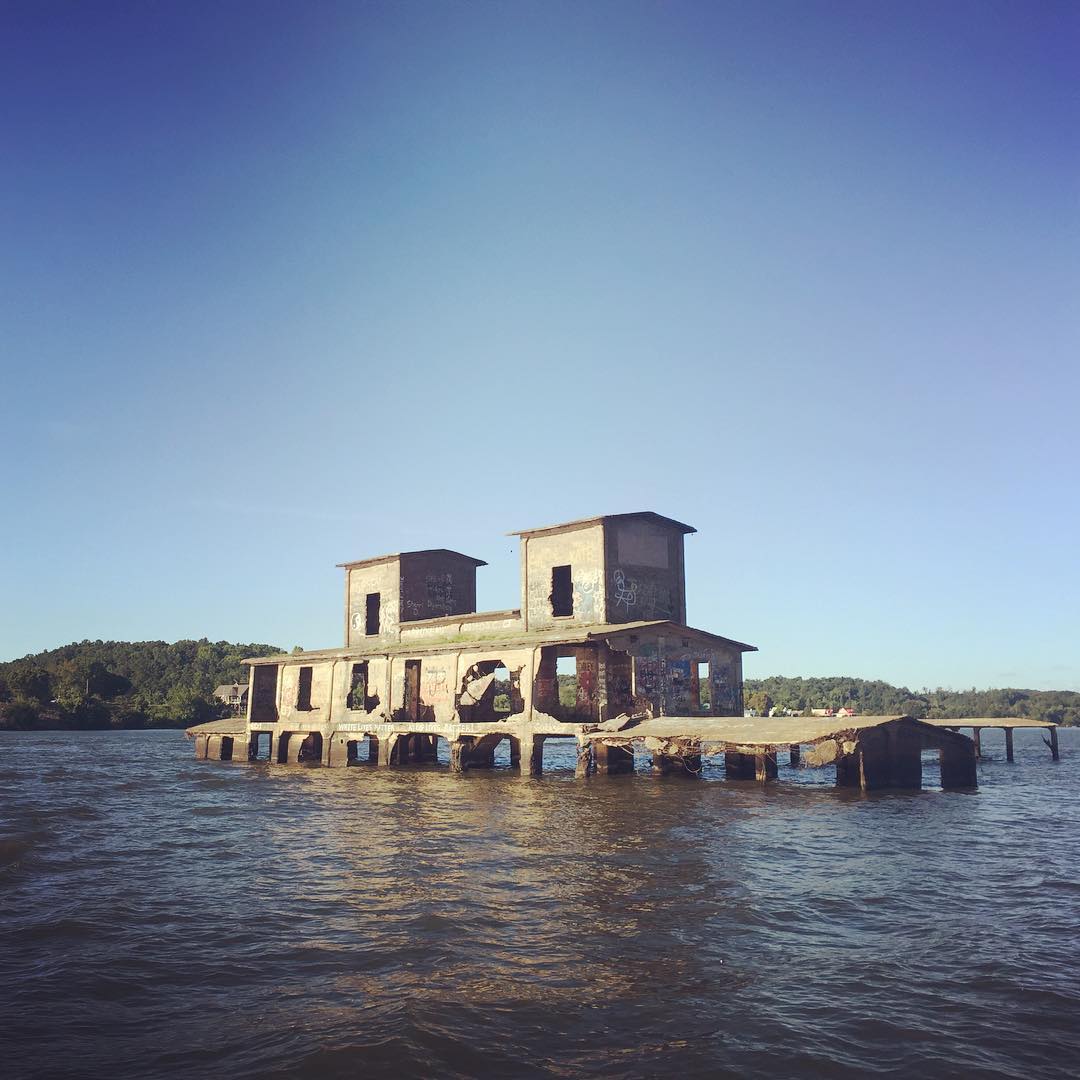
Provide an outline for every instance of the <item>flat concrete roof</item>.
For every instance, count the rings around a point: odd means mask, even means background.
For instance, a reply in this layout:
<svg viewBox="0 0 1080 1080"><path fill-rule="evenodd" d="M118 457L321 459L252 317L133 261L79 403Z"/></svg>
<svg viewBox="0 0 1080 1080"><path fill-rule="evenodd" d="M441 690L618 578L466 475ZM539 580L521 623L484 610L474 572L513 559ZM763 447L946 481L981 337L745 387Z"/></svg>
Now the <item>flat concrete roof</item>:
<svg viewBox="0 0 1080 1080"><path fill-rule="evenodd" d="M200 734L242 735L247 733L247 722L245 717L232 717L224 719L205 723L185 729L185 734L190 737Z"/></svg>
<svg viewBox="0 0 1080 1080"><path fill-rule="evenodd" d="M768 718L746 717L666 716L647 719L619 728L603 726L585 732L605 741L631 740L639 738L690 739L708 743L767 748L813 743L897 721L926 726L924 722L903 714L853 717L800 717Z"/></svg>
<svg viewBox="0 0 1080 1080"><path fill-rule="evenodd" d="M1058 726L1052 722L1039 720L1032 718L1010 717L980 717L974 718L947 719L943 718L924 719L923 722L937 727L950 727L955 728L972 727L1025 728L1050 728Z"/></svg>
<svg viewBox="0 0 1080 1080"><path fill-rule="evenodd" d="M419 550L387 554L360 560L336 564L337 567L350 569L395 560L399 560L403 557L415 555L449 555L471 563L478 567L488 565L485 561L448 549L423 549Z"/></svg>
<svg viewBox="0 0 1080 1080"><path fill-rule="evenodd" d="M694 637L734 647L744 652L758 651L754 646L666 620L607 624L592 624L562 627L536 632L509 631L504 634L470 637L463 635L445 639L375 642L367 646L343 647L245 659L244 663L253 665L274 664L305 664L322 660L391 656L419 656L461 650L475 651L506 647L583 644L644 630L669 629L674 637Z"/></svg>
<svg viewBox="0 0 1080 1080"><path fill-rule="evenodd" d="M623 514L605 515L558 524L507 533L506 535L528 537L545 534L552 534L609 521L615 521L625 519L642 519L676 528L685 534L697 532L696 528L686 524L653 512L632 512Z"/></svg>

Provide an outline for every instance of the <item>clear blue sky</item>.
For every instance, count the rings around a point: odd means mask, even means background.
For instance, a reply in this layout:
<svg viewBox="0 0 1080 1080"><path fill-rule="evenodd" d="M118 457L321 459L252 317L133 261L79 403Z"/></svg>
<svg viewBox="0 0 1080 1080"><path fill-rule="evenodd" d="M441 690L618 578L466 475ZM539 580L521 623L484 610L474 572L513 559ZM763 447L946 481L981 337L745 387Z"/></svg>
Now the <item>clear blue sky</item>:
<svg viewBox="0 0 1080 1080"><path fill-rule="evenodd" d="M746 674L849 674L920 686L1080 687L1080 510L1077 499L1080 257L1080 7L1070 2L718 3L64 3L0 2L0 305L4 519L0 541L0 659L80 640L202 637L325 648L341 641L341 560L438 545L480 556L480 607L517 605L518 551L505 531L599 513L652 509L698 526L687 545L690 624L759 644Z"/></svg>

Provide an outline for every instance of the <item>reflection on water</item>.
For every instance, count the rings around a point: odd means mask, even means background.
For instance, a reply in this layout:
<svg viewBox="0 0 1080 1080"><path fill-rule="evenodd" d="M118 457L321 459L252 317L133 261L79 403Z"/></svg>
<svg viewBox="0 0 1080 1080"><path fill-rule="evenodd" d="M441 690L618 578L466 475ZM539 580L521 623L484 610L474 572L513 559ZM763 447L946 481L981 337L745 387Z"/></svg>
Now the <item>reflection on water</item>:
<svg viewBox="0 0 1080 1080"><path fill-rule="evenodd" d="M1034 732L1017 732L1017 765L993 759L982 766L980 792L864 796L832 790L829 770L787 771L780 785L728 784L714 765L701 781L631 777L573 780L573 751L552 748L544 778L530 781L504 770L457 777L439 768L330 770L195 762L178 732L0 735L0 875L5 1069L18 1076L506 1076L785 1075L1064 1076L1080 1051L1080 859L1070 820L1078 783L1079 733L1066 730L1056 766ZM987 753L1004 758L992 735L984 735Z"/></svg>

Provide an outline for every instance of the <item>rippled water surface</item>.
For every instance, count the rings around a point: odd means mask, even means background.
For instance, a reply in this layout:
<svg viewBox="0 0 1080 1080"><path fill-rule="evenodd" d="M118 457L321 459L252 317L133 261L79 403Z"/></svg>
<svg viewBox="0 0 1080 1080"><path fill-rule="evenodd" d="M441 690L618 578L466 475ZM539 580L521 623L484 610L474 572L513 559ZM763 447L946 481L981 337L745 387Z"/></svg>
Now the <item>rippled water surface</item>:
<svg viewBox="0 0 1080 1080"><path fill-rule="evenodd" d="M1037 732L1017 732L1017 764L1005 764L1000 733L985 732L979 792L861 796L833 791L828 771L782 769L780 784L727 783L715 769L702 781L635 776L578 781L558 767L533 781L504 771L453 776L444 770L330 769L195 762L190 743L177 732L0 734L0 1068L7 1076L716 1076L1075 1076L1080 1055L1080 852L1075 821L1080 778L1080 731L1063 731L1061 763L1052 764Z"/></svg>

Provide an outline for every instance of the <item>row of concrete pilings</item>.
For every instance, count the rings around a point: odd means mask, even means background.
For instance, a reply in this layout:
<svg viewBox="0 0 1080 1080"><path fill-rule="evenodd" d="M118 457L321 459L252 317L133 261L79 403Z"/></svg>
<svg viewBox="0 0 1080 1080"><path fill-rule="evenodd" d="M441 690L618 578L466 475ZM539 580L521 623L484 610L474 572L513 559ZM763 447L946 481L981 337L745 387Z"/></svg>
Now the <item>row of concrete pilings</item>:
<svg viewBox="0 0 1080 1080"><path fill-rule="evenodd" d="M319 731L263 731L249 734L196 734L196 757L213 760L236 761L268 760L276 764L316 764L328 767L438 765L438 734L409 732L382 734L336 732L325 738ZM633 741L607 743L599 737L502 733L448 737L450 772L494 768L496 748L506 739L510 746L510 767L524 776L541 776L543 769L543 746L548 739L573 739L576 744L575 774L580 777L628 774L636 771ZM918 790L922 785L922 754L918 743L905 745L872 733L863 733L854 747L835 756L837 787ZM767 782L778 779L778 754L775 748L732 749L724 749L725 776L732 780ZM942 788L976 788L976 760L972 741L964 738L939 750ZM651 751L651 772L655 775L693 778L701 775L703 754L700 744L686 742L665 752ZM801 764L801 745L786 748L791 766ZM269 736L268 754L261 752L265 737Z"/></svg>

